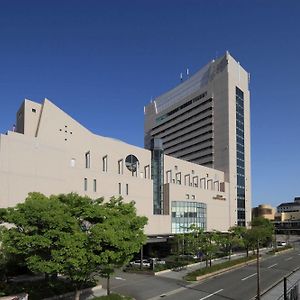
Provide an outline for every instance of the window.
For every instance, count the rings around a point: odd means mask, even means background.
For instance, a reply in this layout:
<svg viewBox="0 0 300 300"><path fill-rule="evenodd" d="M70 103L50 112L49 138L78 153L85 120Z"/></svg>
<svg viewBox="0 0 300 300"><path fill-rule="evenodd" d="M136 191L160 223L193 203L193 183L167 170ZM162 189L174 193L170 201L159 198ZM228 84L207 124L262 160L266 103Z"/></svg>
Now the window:
<svg viewBox="0 0 300 300"><path fill-rule="evenodd" d="M194 176L193 179L193 185L194 187L198 187L198 176Z"/></svg>
<svg viewBox="0 0 300 300"><path fill-rule="evenodd" d="M120 159L118 162L118 174L123 174L123 159Z"/></svg>
<svg viewBox="0 0 300 300"><path fill-rule="evenodd" d="M35 113L36 113L36 109L34 108L32 108L32 112Z"/></svg>
<svg viewBox="0 0 300 300"><path fill-rule="evenodd" d="M119 196L120 195L122 194L122 188L121 183L118 183Z"/></svg>
<svg viewBox="0 0 300 300"><path fill-rule="evenodd" d="M149 179L150 177L150 169L149 165L148 165L144 167L144 178Z"/></svg>
<svg viewBox="0 0 300 300"><path fill-rule="evenodd" d="M184 184L188 186L190 186L190 176L188 173L186 176L185 174L184 180Z"/></svg>
<svg viewBox="0 0 300 300"><path fill-rule="evenodd" d="M169 170L167 171L166 172L166 183L171 183L172 181L172 172L173 171Z"/></svg>
<svg viewBox="0 0 300 300"><path fill-rule="evenodd" d="M84 191L87 191L88 185L87 178L84 178Z"/></svg>
<svg viewBox="0 0 300 300"><path fill-rule="evenodd" d="M192 195L192 199L195 200L195 195Z"/></svg>
<svg viewBox="0 0 300 300"><path fill-rule="evenodd" d="M139 162L136 156L132 155L128 155L125 160L125 164L128 170L131 171L132 175L137 175L137 173Z"/></svg>
<svg viewBox="0 0 300 300"><path fill-rule="evenodd" d="M108 160L107 155L103 157L102 160L102 170L103 172L107 172L108 168Z"/></svg>
<svg viewBox="0 0 300 300"><path fill-rule="evenodd" d="M126 195L130 194L129 193L129 187L127 183L126 185Z"/></svg>
<svg viewBox="0 0 300 300"><path fill-rule="evenodd" d="M186 199L189 199L189 194L186 194Z"/></svg>
<svg viewBox="0 0 300 300"><path fill-rule="evenodd" d="M96 192L97 192L97 182L95 178L93 181L93 191Z"/></svg>
<svg viewBox="0 0 300 300"><path fill-rule="evenodd" d="M181 172L179 172L175 174L176 179L176 183L179 184L181 184Z"/></svg>
<svg viewBox="0 0 300 300"><path fill-rule="evenodd" d="M201 178L200 181L200 188L205 189L206 189L206 178Z"/></svg>
<svg viewBox="0 0 300 300"><path fill-rule="evenodd" d="M85 156L85 168L90 168L90 151L86 153Z"/></svg>
<svg viewBox="0 0 300 300"><path fill-rule="evenodd" d="M75 167L76 163L76 159L74 158L72 158L70 162L70 165L71 167Z"/></svg>

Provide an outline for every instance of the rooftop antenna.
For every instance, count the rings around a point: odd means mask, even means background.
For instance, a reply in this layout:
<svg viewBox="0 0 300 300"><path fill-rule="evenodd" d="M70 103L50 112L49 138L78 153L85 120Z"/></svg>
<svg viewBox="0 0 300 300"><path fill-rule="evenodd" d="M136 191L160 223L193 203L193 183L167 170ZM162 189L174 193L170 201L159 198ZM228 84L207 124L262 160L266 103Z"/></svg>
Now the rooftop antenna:
<svg viewBox="0 0 300 300"><path fill-rule="evenodd" d="M186 72L187 77L189 77L189 67L188 69L187 67Z"/></svg>
<svg viewBox="0 0 300 300"><path fill-rule="evenodd" d="M181 72L180 74L180 79L181 83L183 79L183 74Z"/></svg>

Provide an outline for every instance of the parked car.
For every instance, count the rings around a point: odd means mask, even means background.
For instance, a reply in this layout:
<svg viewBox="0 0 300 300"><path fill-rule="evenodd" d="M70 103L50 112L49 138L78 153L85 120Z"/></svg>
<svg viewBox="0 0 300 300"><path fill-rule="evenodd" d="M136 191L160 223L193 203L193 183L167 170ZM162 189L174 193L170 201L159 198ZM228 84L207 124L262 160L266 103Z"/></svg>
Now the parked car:
<svg viewBox="0 0 300 300"><path fill-rule="evenodd" d="M165 260L163 260L159 258L150 258L150 261L152 261L156 264L165 265L166 264Z"/></svg>
<svg viewBox="0 0 300 300"><path fill-rule="evenodd" d="M286 246L287 244L287 243L282 241L278 241L277 244L277 246Z"/></svg>
<svg viewBox="0 0 300 300"><path fill-rule="evenodd" d="M136 261L131 261L130 264L130 266L137 266L139 267L141 263L141 260L134 260ZM143 259L143 266L146 267L150 267L150 262L149 260Z"/></svg>

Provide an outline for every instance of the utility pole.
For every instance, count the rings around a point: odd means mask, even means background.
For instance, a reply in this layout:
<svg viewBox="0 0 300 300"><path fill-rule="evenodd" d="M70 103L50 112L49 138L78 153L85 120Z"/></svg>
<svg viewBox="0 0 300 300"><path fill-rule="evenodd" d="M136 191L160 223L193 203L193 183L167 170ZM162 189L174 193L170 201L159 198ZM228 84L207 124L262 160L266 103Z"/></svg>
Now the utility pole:
<svg viewBox="0 0 300 300"><path fill-rule="evenodd" d="M259 238L257 241L257 295L256 299L258 300L262 299L260 297L260 269L259 254Z"/></svg>

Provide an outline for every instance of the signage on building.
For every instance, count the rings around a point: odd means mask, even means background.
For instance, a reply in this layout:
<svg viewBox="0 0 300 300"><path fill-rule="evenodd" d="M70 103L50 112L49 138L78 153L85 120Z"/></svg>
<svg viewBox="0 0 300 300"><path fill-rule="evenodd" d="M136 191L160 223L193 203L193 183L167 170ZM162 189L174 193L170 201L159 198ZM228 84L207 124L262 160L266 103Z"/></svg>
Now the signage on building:
<svg viewBox="0 0 300 300"><path fill-rule="evenodd" d="M216 196L212 198L215 200L220 200L225 201L226 199L226 198L222 196L224 195L216 195Z"/></svg>

